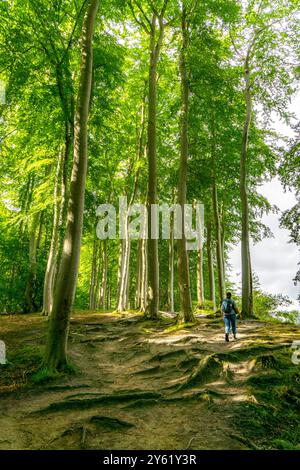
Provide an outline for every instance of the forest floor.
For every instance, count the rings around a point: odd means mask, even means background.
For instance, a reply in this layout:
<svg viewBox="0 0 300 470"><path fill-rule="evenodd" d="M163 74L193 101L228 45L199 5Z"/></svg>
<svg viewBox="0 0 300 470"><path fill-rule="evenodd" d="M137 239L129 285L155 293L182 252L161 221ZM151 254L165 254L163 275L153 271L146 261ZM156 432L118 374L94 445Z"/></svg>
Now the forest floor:
<svg viewBox="0 0 300 470"><path fill-rule="evenodd" d="M134 313L119 315L111 313L76 312L72 317L69 341L69 355L76 371L44 383L38 369L46 334L47 320L39 315L0 315L0 339L6 342L9 363L0 367L0 449L269 449L300 449L300 365L293 365L291 345L294 340L300 340L300 328L292 325L251 321L240 321L238 327L238 340L225 343L222 319L204 315L197 318L196 324L178 327L171 315L165 314L157 325Z"/></svg>

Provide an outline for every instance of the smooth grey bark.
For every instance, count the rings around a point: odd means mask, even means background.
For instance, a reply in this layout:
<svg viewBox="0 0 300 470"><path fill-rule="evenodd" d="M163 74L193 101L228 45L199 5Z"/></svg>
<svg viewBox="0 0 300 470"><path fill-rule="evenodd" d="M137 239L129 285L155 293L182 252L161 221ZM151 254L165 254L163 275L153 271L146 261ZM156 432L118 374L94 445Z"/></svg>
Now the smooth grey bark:
<svg viewBox="0 0 300 470"><path fill-rule="evenodd" d="M179 64L181 84L181 101L182 103L180 125L180 159L178 189L178 203L181 207L182 217L182 237L177 240L178 262L178 273L180 300L180 317L183 317L185 322L190 322L194 320L190 288L189 261L186 243L184 217L184 207L186 203L187 181L188 152L189 150L188 133L189 91L187 78L186 61L187 44L188 38L187 22L185 5L183 1L181 21L182 44L180 53Z"/></svg>
<svg viewBox="0 0 300 470"><path fill-rule="evenodd" d="M213 256L212 237L212 224L210 220L207 224L207 238L206 242L207 250L207 259L208 269L209 291L209 300L211 300L213 305L213 309L215 312L216 308L216 304L215 285L215 281Z"/></svg>
<svg viewBox="0 0 300 470"><path fill-rule="evenodd" d="M58 162L57 169L54 193L54 203L53 224L51 240L44 280L42 314L47 316L51 314L52 309L55 284L63 246L64 229L66 225L67 209L66 203L68 196L68 164L70 156L74 134L74 99L73 80L70 72L69 55L69 51L65 55L64 64L58 59L56 54L52 54L45 48L46 53L50 59L55 56L57 62L55 63L56 83L60 100L62 112L64 116L64 152L60 154Z"/></svg>
<svg viewBox="0 0 300 470"><path fill-rule="evenodd" d="M64 143L64 152L61 156L63 161L59 162L61 174L59 178L61 181L61 187L59 193L60 204L59 208L54 208L52 233L50 246L44 279L42 315L50 315L52 310L54 290L63 247L64 230L66 226L68 190L68 164L72 147L72 142L74 138L74 110L75 106L74 99L73 79L70 70L70 58L69 49L64 53L63 61L58 55L53 42L49 41L49 49L43 41L41 44L50 62L54 65L56 80L56 85L64 119L64 130L65 134ZM54 206L58 204L54 198Z"/></svg>
<svg viewBox="0 0 300 470"><path fill-rule="evenodd" d="M125 238L121 240L121 246L119 264L118 289L117 305L116 310L118 312L126 311L129 307L129 272L131 248L131 241L129 231L129 215L126 213L125 230ZM135 163L139 162L143 156L145 119L145 96L144 94L141 107L140 116L140 122L137 127L136 140L136 148ZM129 207L131 207L135 200L138 188L138 183L140 171L140 166L135 174L133 187L130 198ZM129 171L129 174L132 170L132 164ZM131 191L128 187L127 194Z"/></svg>
<svg viewBox="0 0 300 470"><path fill-rule="evenodd" d="M29 235L29 263L28 276L25 291L25 300L23 310L24 313L36 312L38 308L36 301L36 291L37 269L37 253L39 245L40 222L41 214L39 213L34 215L31 225Z"/></svg>
<svg viewBox="0 0 300 470"><path fill-rule="evenodd" d="M142 262L141 264L142 258L142 239L139 239L137 243L137 252L136 277L136 281L135 302L135 309L139 309L140 308L141 298L141 290L142 270Z"/></svg>
<svg viewBox="0 0 300 470"><path fill-rule="evenodd" d="M63 153L60 153L58 159L55 179L54 188L54 199L53 222L51 240L44 279L43 298L43 303L42 314L46 316L50 315L52 311L55 280L60 241L59 232L62 222L64 206L64 191L63 189L64 185L62 179L64 158Z"/></svg>
<svg viewBox="0 0 300 470"><path fill-rule="evenodd" d="M63 247L63 251L58 274L54 296L52 312L50 320L44 362L45 366L50 369L61 369L67 364L67 344L70 316L75 294L78 272L82 233L84 201L88 156L88 121L90 105L93 62L93 36L96 17L99 4L99 0L89 0L87 4L87 8L84 19L81 38L82 43L80 77L76 108L74 131L74 151L70 190L67 215L67 223Z"/></svg>
<svg viewBox="0 0 300 470"><path fill-rule="evenodd" d="M128 293L129 271L130 249L131 245L131 241L129 235L128 217L127 215L125 226L125 238L121 240L121 245L119 266L120 266L119 276L119 280L118 297L116 311L121 312L128 310Z"/></svg>
<svg viewBox="0 0 300 470"><path fill-rule="evenodd" d="M97 251L96 272L95 276L94 297L94 309L98 309L100 307L101 287L101 283L103 275L103 243L101 240L97 240L97 247L98 245Z"/></svg>
<svg viewBox="0 0 300 470"><path fill-rule="evenodd" d="M216 248L217 267L218 281L218 304L219 306L225 296L225 279L224 272L223 249L222 242L221 225L219 208L216 175L215 147L213 141L212 148L212 155L211 153L212 161L212 200L214 219L215 230Z"/></svg>
<svg viewBox="0 0 300 470"><path fill-rule="evenodd" d="M197 250L197 306L200 310L204 308L204 289L203 268L203 250L202 246L199 246Z"/></svg>
<svg viewBox="0 0 300 470"><path fill-rule="evenodd" d="M139 261L138 274L138 282L137 287L138 291L136 295L137 301L136 308L145 314L147 303L147 284L148 286L147 277L148 272L147 267L147 250L146 227L146 219L145 224L142 228L142 237L139 241L139 248L138 257Z"/></svg>
<svg viewBox="0 0 300 470"><path fill-rule="evenodd" d="M156 222L152 216L151 207L157 203L157 67L164 35L164 29L163 18L158 18L156 14L153 14L152 19L150 37L150 53L149 76L148 109L148 165L148 199L147 203L148 211L148 290L146 315L155 320L158 316L159 306L159 270L158 247L158 240L150 235L155 232L155 226ZM159 35L158 40L156 40L157 20L159 23Z"/></svg>
<svg viewBox="0 0 300 470"><path fill-rule="evenodd" d="M249 64L249 48L244 65L244 80L245 84L244 93L246 109L243 129L242 142L240 165L240 191L242 215L241 251L242 267L242 315L246 317L249 316L253 316L253 303L252 280L250 250L249 221L249 207L247 181L247 158L249 131L251 122L252 110L252 105L251 86Z"/></svg>
<svg viewBox="0 0 300 470"><path fill-rule="evenodd" d="M96 291L97 271L97 261L98 247L97 240L95 237L93 244L92 262L90 278L89 300L89 309L94 311L95 307L95 297Z"/></svg>
<svg viewBox="0 0 300 470"><path fill-rule="evenodd" d="M175 308L174 303L174 214L175 213L171 212L170 223L170 236L168 246L168 253L169 257L168 258L169 262L168 267L168 308L170 312L174 312Z"/></svg>
<svg viewBox="0 0 300 470"><path fill-rule="evenodd" d="M152 238L151 233L156 231L156 219L151 217L151 207L157 202L157 101L157 67L163 41L165 25L164 20L165 13L169 0L164 0L161 10L158 12L153 4L151 8L153 12L152 19L148 18L140 2L130 0L128 3L135 20L145 31L149 36L149 51L150 55L149 59L148 84L148 114L147 137L148 178L147 204L148 212L148 232L147 255L148 284L147 301L145 314L150 318L155 319L158 317L159 303L159 271L158 248L158 239ZM134 6L137 6L138 15L136 14ZM140 19L137 17L140 13Z"/></svg>
<svg viewBox="0 0 300 470"><path fill-rule="evenodd" d="M108 272L108 263L107 244L107 240L103 240L102 247L103 245L102 254L102 273L100 286L99 295L99 300L97 306L103 309L107 309L107 294Z"/></svg>

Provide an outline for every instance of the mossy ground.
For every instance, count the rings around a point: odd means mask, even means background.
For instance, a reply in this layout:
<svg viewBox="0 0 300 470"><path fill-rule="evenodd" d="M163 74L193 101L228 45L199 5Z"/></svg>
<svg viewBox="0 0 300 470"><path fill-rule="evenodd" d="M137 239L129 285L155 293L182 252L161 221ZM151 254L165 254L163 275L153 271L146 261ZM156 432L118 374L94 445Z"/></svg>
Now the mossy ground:
<svg viewBox="0 0 300 470"><path fill-rule="evenodd" d="M132 312L123 315L101 312L78 312L72 316L69 343L70 368L64 373L57 374L41 368L48 319L35 315L6 316L0 318L0 335L7 345L8 363L0 368L0 449L98 449L166 448L183 450L188 444L190 449L298 449L300 440L300 367L291 363L291 342L300 339L300 329L294 326L254 321L241 321L238 328L239 339L225 344L222 319L214 315L200 314L192 324L178 324L175 317L162 314L157 323L144 319L142 315Z"/></svg>

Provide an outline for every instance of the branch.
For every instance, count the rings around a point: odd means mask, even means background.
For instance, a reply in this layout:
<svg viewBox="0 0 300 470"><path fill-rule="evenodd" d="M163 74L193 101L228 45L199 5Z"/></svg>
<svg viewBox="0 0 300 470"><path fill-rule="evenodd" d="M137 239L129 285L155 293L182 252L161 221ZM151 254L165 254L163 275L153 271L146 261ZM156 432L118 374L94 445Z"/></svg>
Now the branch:
<svg viewBox="0 0 300 470"><path fill-rule="evenodd" d="M70 48L72 44L73 37L75 33L78 23L84 8L87 2L87 0L84 0L81 7L76 19L71 35L68 42L67 48L66 48L60 61L59 62L60 66L63 63L64 59Z"/></svg>
<svg viewBox="0 0 300 470"><path fill-rule="evenodd" d="M158 15L160 19L161 17L161 20L164 16L168 3L169 0L164 0L164 2L160 15Z"/></svg>
<svg viewBox="0 0 300 470"><path fill-rule="evenodd" d="M131 0L129 0L128 3L133 16L137 24L138 24L144 29L147 34L149 35L152 28L150 24L150 30L148 29L146 25L143 21L139 20L134 10L134 8ZM147 17L147 21L149 24L149 21Z"/></svg>
<svg viewBox="0 0 300 470"><path fill-rule="evenodd" d="M150 8L151 6L152 11L157 17L159 16L159 12L158 11L154 6L152 0L150 3Z"/></svg>
<svg viewBox="0 0 300 470"><path fill-rule="evenodd" d="M4 142L5 139L10 135L17 131L17 129L13 129L13 130L7 133L1 138L0 137L0 142Z"/></svg>
<svg viewBox="0 0 300 470"><path fill-rule="evenodd" d="M151 27L151 22L146 14L143 9L140 3L136 0L135 1L135 2L137 6L140 11L146 22L146 24L147 22L150 29Z"/></svg>
<svg viewBox="0 0 300 470"><path fill-rule="evenodd" d="M231 30L229 27L229 36L234 49L237 55L241 58L243 57L242 54L241 54L236 46L235 42L232 36Z"/></svg>
<svg viewBox="0 0 300 470"><path fill-rule="evenodd" d="M192 14L195 10L198 5L199 1L200 0L194 0L194 1L191 6L187 13L188 16Z"/></svg>

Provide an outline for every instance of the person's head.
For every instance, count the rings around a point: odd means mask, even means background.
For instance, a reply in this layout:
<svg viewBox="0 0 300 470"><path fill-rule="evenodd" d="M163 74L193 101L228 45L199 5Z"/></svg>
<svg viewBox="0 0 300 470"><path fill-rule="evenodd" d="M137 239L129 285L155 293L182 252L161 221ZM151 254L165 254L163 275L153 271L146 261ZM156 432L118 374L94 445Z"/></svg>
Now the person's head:
<svg viewBox="0 0 300 470"><path fill-rule="evenodd" d="M229 292L227 292L226 297L227 299L231 299L231 293Z"/></svg>

